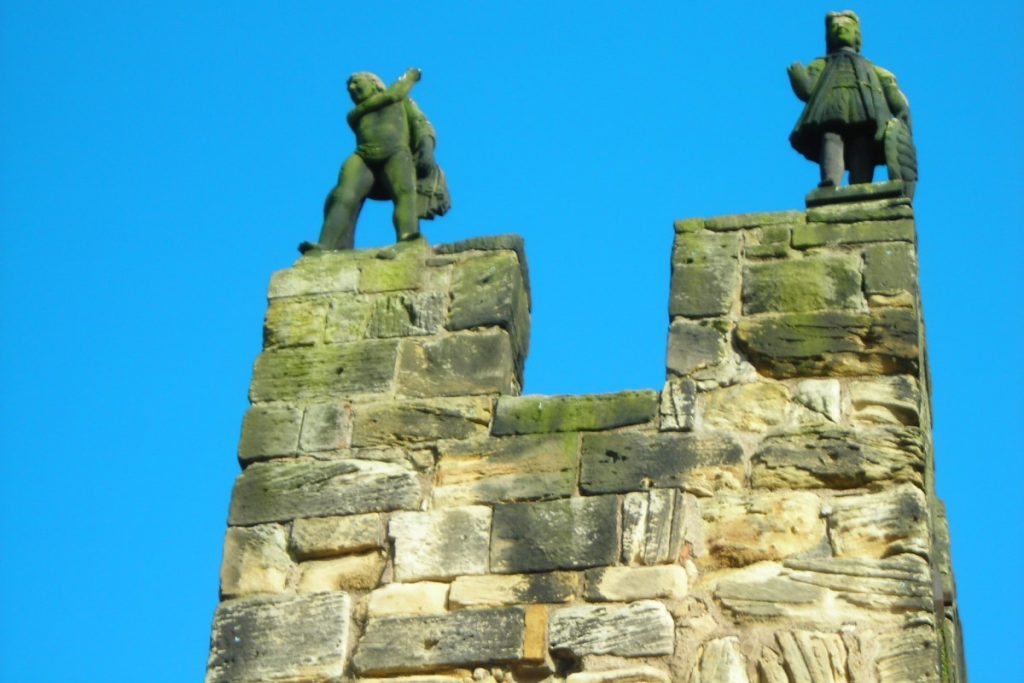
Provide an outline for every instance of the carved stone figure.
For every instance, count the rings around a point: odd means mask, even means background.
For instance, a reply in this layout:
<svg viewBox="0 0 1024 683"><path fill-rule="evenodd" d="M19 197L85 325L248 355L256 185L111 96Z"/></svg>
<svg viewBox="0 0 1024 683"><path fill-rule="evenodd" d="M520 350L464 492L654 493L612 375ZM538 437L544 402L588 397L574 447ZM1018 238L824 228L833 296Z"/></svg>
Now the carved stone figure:
<svg viewBox="0 0 1024 683"><path fill-rule="evenodd" d="M394 203L393 223L399 242L420 237L419 219L443 215L451 205L444 173L436 163L434 155L436 135L433 127L408 94L421 77L421 71L411 67L393 84L387 87L377 75L367 72L354 73L348 80L348 89L355 106L347 115L349 125L355 133L357 148L341 167L338 182L326 199L323 226L317 243L303 242L298 249L303 253L313 249L341 250L353 248L356 222L365 199L391 199Z"/></svg>
<svg viewBox="0 0 1024 683"><path fill-rule="evenodd" d="M796 61L787 70L796 96L807 103L790 137L791 145L807 158L820 164L821 187L840 186L844 170L848 170L850 184L872 182L875 165L886 164L890 180L904 180L906 192L912 195L917 176L916 152L912 139L909 103L898 87L894 75L860 55L862 40L859 18L853 11L829 12L825 18L827 55L813 61L806 67Z"/></svg>

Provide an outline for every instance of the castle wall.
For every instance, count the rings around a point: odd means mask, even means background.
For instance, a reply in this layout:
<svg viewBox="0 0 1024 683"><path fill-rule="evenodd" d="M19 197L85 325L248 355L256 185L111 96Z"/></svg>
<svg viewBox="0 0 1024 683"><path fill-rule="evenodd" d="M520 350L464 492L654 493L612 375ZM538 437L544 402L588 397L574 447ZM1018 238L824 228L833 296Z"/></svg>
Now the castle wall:
<svg viewBox="0 0 1024 683"><path fill-rule="evenodd" d="M376 250L310 255L272 277L262 353L256 361L239 451L242 470L232 494L207 681L392 681L396 683L670 681L749 683L957 681L962 667L944 513L934 494L925 354L912 207L892 186L834 191L830 202L799 211L685 220L675 223L666 382L663 389L588 396L519 396L529 337L530 292L521 241L508 235L431 248L420 242Z"/></svg>

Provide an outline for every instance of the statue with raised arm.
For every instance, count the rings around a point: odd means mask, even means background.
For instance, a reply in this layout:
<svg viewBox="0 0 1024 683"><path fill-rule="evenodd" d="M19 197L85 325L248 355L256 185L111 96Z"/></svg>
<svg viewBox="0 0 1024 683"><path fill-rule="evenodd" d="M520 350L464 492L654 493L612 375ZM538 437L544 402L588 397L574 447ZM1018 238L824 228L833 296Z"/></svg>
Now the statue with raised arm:
<svg viewBox="0 0 1024 683"><path fill-rule="evenodd" d="M825 21L827 56L812 61L807 67L797 62L787 68L794 94L807 103L790 137L791 145L808 159L820 164L820 187L839 187L845 170L849 172L849 183L872 183L875 165L886 164L890 180L904 180L906 193L912 196L917 177L916 151L912 140L911 121L908 100L900 90L892 73L873 64L860 54L862 39L859 17L851 10L827 13Z"/></svg>
<svg viewBox="0 0 1024 683"><path fill-rule="evenodd" d="M365 199L391 199L394 203L393 222L398 241L414 240L420 236L419 219L443 215L451 205L445 178L434 157L436 139L435 130L408 94L421 77L419 69L410 68L393 84L387 87L377 75L367 72L354 73L348 80L348 91L356 106L348 113L347 120L356 137L357 148L341 167L338 182L326 199L323 224L318 243L304 242L298 247L302 254L314 249L337 250L353 248L356 222Z"/></svg>

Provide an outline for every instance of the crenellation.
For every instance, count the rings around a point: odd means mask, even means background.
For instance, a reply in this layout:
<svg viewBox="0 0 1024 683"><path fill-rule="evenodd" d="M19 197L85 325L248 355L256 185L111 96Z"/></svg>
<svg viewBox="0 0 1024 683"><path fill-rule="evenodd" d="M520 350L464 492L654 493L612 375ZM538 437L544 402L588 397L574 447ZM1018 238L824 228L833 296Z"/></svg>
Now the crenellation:
<svg viewBox="0 0 1024 683"><path fill-rule="evenodd" d="M239 448L242 470L232 496L221 576L222 603L215 618L207 683L284 680L409 683L568 683L867 681L954 681L962 658L944 512L932 489L930 425L912 206L897 185L867 192L852 186L809 198L809 210L678 220L674 232L665 385L660 389L577 396L520 395L529 336L530 294L522 239L507 235L430 248L421 240L378 250L310 253L271 280L264 349L257 361Z"/></svg>

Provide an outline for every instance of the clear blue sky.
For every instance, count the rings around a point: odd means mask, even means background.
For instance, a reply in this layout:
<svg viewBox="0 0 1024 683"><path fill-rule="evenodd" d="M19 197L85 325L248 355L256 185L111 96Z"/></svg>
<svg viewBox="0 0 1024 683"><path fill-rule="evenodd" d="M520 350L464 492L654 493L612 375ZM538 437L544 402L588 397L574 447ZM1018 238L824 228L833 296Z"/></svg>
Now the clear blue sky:
<svg viewBox="0 0 1024 683"><path fill-rule="evenodd" d="M433 243L514 231L526 238L534 290L533 340L525 388L532 393L582 393L662 386L670 251L674 218L799 208L818 171L789 148L787 135L801 108L786 81L785 66L823 53L823 14L844 7L822 2L294 2L77 2L0 3L0 372L2 551L0 558L0 679L8 681L198 681L204 669L238 435L253 360L259 351L267 278L296 259L296 243L317 237L322 201L353 142L344 120L346 75L367 68L391 80L412 64L424 70L415 96L439 131L438 157L449 177L454 209L425 228ZM972 682L1022 680L1023 621L1017 602L1021 577L1022 268L1024 60L1021 2L859 2L867 57L895 72L912 105L922 176L916 203L932 376L939 491L949 507ZM389 209L381 204L364 213L357 243L366 247L390 242Z"/></svg>

